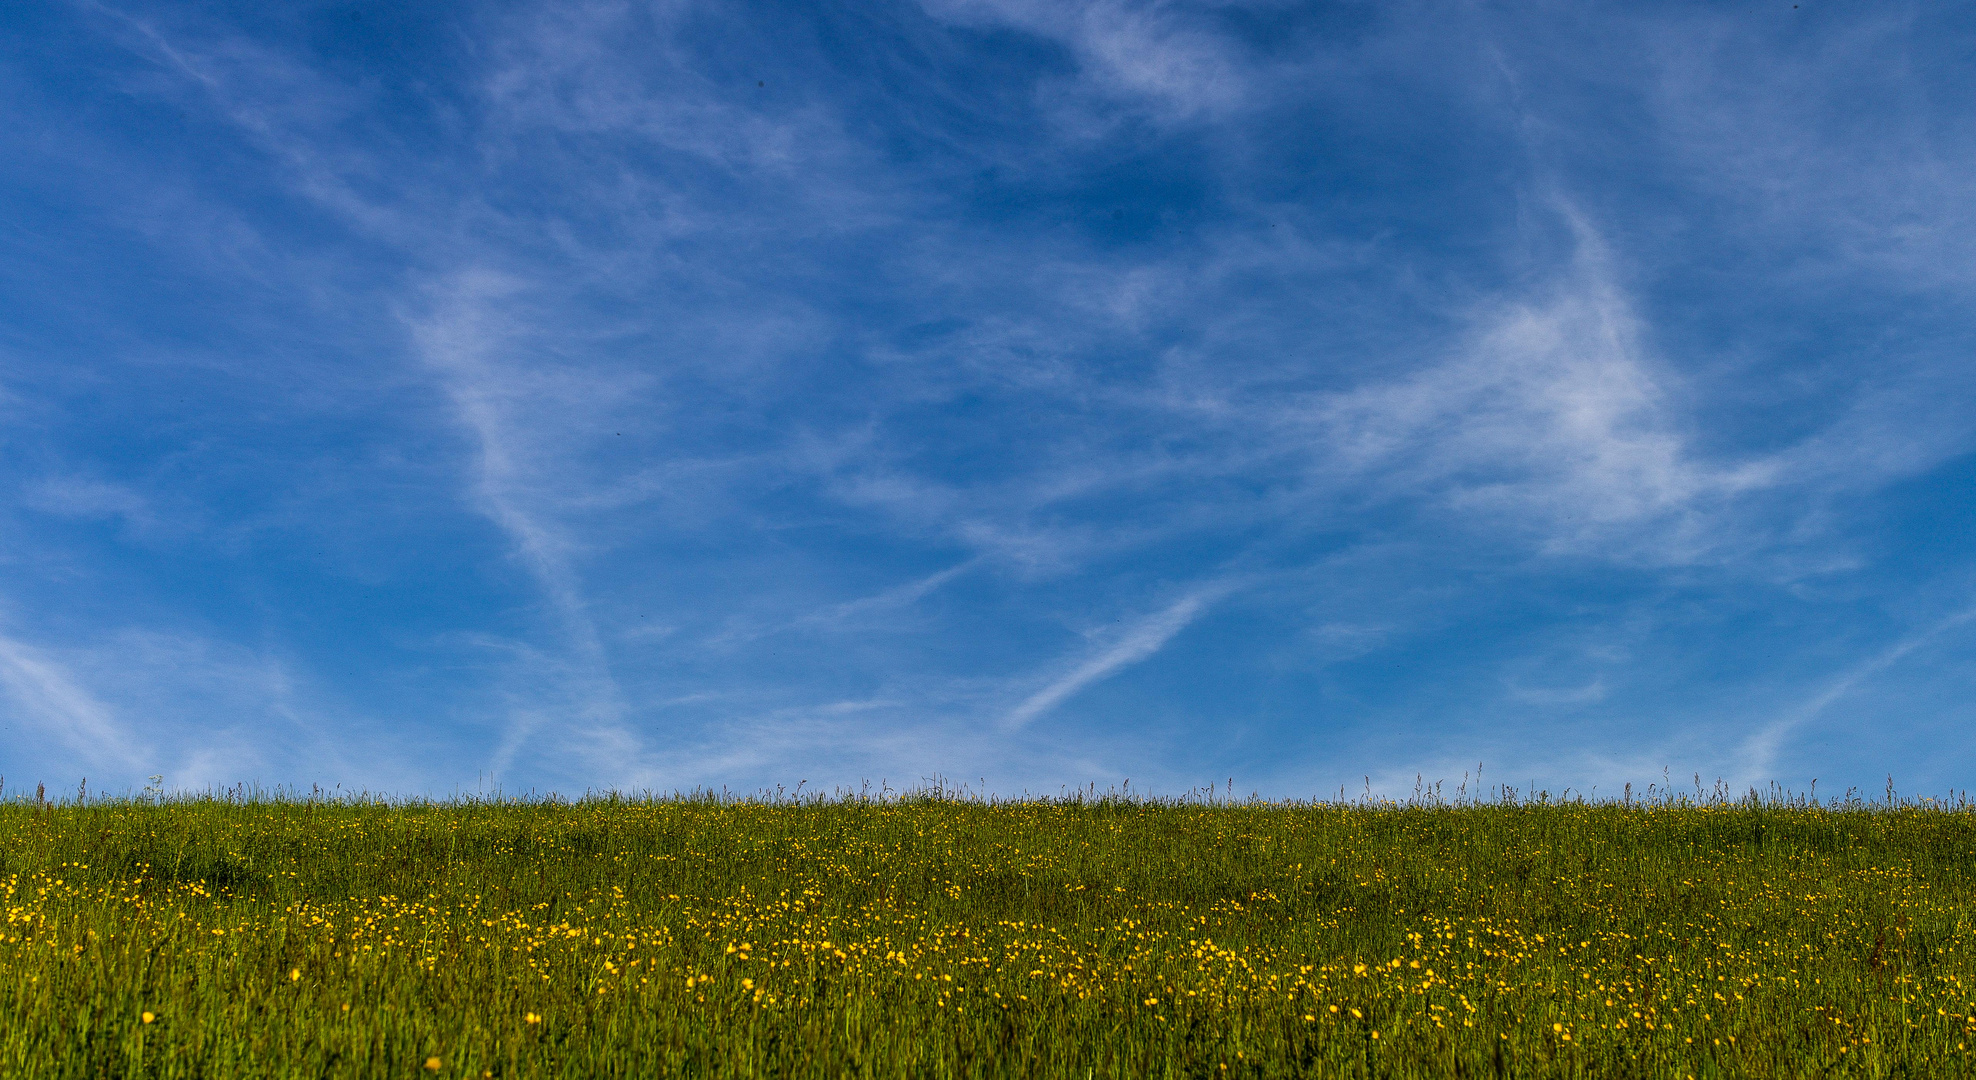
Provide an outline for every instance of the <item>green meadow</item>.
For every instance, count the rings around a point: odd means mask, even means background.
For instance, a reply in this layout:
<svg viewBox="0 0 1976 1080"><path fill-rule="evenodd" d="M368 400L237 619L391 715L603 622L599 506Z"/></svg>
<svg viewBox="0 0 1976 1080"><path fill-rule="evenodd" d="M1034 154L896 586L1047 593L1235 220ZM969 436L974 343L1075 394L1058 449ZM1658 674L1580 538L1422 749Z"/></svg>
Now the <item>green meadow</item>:
<svg viewBox="0 0 1976 1080"><path fill-rule="evenodd" d="M1949 1076L1971 1073L1976 975L1976 814L1960 804L1659 797L1649 804L1522 801L1508 794L1490 803L1281 803L1079 797L998 803L931 793L894 798L391 802L235 797L0 802L0 1077L1490 1077Z"/></svg>

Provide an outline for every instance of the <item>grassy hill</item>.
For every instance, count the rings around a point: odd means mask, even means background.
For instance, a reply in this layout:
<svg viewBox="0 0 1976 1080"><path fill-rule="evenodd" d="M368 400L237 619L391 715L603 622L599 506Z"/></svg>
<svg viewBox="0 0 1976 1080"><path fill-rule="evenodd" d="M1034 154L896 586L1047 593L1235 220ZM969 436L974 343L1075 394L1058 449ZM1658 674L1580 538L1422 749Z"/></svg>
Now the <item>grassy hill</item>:
<svg viewBox="0 0 1976 1080"><path fill-rule="evenodd" d="M898 800L367 803L296 798L0 804L0 1075L12 1077L1293 1076L1943 1076L1969 1072L1976 976L1976 811L1897 803L1310 805L1076 799L1003 803L911 796Z"/></svg>

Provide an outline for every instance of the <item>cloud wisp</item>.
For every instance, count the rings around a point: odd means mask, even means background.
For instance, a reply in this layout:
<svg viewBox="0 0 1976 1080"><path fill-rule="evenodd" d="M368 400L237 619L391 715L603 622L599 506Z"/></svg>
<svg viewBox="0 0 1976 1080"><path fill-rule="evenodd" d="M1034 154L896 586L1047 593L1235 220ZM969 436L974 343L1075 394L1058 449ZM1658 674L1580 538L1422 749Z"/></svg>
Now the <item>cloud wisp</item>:
<svg viewBox="0 0 1976 1080"><path fill-rule="evenodd" d="M1792 736L1823 716L1830 708L1922 648L1934 643L1954 630L1976 620L1976 606L1951 614L1898 640L1835 676L1828 684L1796 708L1762 727L1741 744L1733 760L1737 787L1764 783L1775 776L1778 763Z"/></svg>
<svg viewBox="0 0 1976 1080"><path fill-rule="evenodd" d="M143 747L131 736L126 723L43 650L0 635L0 685L14 704L14 716L63 746L67 754L92 767L112 769L121 776L131 776L146 763Z"/></svg>
<svg viewBox="0 0 1976 1080"><path fill-rule="evenodd" d="M1562 554L1591 551L1680 565L1742 542L1734 499L1778 484L1783 471L1775 460L1715 461L1698 454L1686 430L1691 423L1668 384L1676 379L1648 351L1639 317L1617 282L1602 241L1577 214L1566 211L1577 235L1577 253L1562 278L1528 297L1512 297L1479 316L1472 340L1450 360L1397 382L1379 383L1316 399L1293 422L1310 423L1328 454L1318 465L1399 492L1434 491L1452 514L1524 533L1546 551Z"/></svg>
<svg viewBox="0 0 1976 1080"><path fill-rule="evenodd" d="M561 686L561 695L516 707L486 767L496 781L508 773L518 756L547 723L555 737L537 752L551 757L577 751L576 768L594 772L617 771L638 759L638 740L624 727L625 701L572 559L574 545L538 506L541 490L554 484L536 472L555 452L529 436L516 413L550 405L552 375L503 362L496 354L524 337L494 313L499 306L514 300L519 284L492 274L468 273L444 292L432 313L413 322L412 332L421 356L440 379L458 419L473 440L472 491L476 506L511 539L516 557L527 567L551 609L561 642L561 659L530 666Z"/></svg>
<svg viewBox="0 0 1976 1080"><path fill-rule="evenodd" d="M1218 599L1223 598L1237 586L1230 581L1195 589L1160 611L1138 621L1116 638L1103 642L1094 653L1019 702L1001 719L1001 729L1008 732L1019 730L1052 711L1088 687L1156 654Z"/></svg>

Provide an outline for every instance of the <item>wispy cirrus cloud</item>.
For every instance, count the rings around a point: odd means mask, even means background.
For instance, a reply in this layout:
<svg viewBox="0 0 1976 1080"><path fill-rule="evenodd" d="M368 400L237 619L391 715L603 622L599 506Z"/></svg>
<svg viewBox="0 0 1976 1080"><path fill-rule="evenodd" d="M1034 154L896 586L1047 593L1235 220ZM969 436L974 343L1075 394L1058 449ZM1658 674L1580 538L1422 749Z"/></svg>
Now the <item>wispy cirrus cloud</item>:
<svg viewBox="0 0 1976 1080"><path fill-rule="evenodd" d="M1695 446L1677 373L1655 360L1634 306L1618 284L1598 236L1573 214L1580 248L1567 272L1527 296L1510 296L1477 317L1472 336L1450 359L1396 382L1374 384L1313 400L1308 416L1331 454L1318 463L1409 492L1435 491L1456 515L1479 515L1528 535L1548 551L1626 550L1657 561L1686 562L1738 537L1734 499L1782 482L1782 464L1771 459L1724 460Z"/></svg>
<svg viewBox="0 0 1976 1080"><path fill-rule="evenodd" d="M1949 614L1901 638L1836 675L1808 699L1751 734L1736 751L1731 763L1735 784L1739 787L1763 784L1773 776L1792 736L1818 720L1833 706L1918 651L1976 620L1976 607Z"/></svg>
<svg viewBox="0 0 1976 1080"><path fill-rule="evenodd" d="M15 723L37 729L43 738L52 739L69 755L94 767L111 769L128 776L143 765L143 750L116 712L77 681L70 672L46 651L10 638L0 637L0 684L12 701Z"/></svg>
<svg viewBox="0 0 1976 1080"><path fill-rule="evenodd" d="M549 674L562 693L518 704L488 766L495 778L508 773L518 755L540 734L547 739L535 752L552 756L577 751L576 769L602 772L639 757L639 740L623 726L626 706L577 566L578 547L556 518L554 506L565 450L551 443L539 420L547 412L567 425L611 394L604 386L562 370L549 357L518 355L530 336L500 310L518 301L522 284L495 274L468 271L439 293L430 311L412 321L412 335L421 357L438 376L458 419L473 441L471 493L475 505L511 540L516 558L527 568L545 599L558 634L560 658L551 665L533 664L537 676Z"/></svg>
<svg viewBox="0 0 1976 1080"><path fill-rule="evenodd" d="M1233 583L1218 583L1192 591L1157 613L1137 620L1119 636L1102 638L1095 651L1021 701L1002 718L1003 730L1017 730L1052 711L1077 693L1127 667L1150 658L1190 624L1214 601L1234 589Z"/></svg>
<svg viewBox="0 0 1976 1080"><path fill-rule="evenodd" d="M1151 104L1164 119L1196 120L1214 117L1242 106L1253 82L1269 76L1257 70L1256 55L1246 55L1227 35L1215 33L1202 12L1177 5L1098 2L1076 6L1013 0L938 0L924 6L938 18L959 24L1012 26L1065 43L1079 60L1082 89L1094 90L1112 103ZM1070 97L1068 86L1057 90Z"/></svg>
<svg viewBox="0 0 1976 1080"><path fill-rule="evenodd" d="M146 498L128 485L86 477L60 476L46 477L26 485L21 502L27 508L62 517L121 520L132 528L143 529L156 525L156 519Z"/></svg>

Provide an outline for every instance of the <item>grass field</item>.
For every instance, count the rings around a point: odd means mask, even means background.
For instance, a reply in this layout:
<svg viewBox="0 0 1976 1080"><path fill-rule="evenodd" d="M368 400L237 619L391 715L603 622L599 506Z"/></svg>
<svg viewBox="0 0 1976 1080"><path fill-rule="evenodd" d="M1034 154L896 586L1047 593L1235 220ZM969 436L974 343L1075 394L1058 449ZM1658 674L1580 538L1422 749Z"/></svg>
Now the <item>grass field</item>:
<svg viewBox="0 0 1976 1080"><path fill-rule="evenodd" d="M1080 799L994 804L942 797L851 798L799 802L708 799L387 804L293 798L0 804L0 1074L10 1077L1173 1076L1939 1076L1969 1073L1976 971L1976 813L1924 804L1674 804L1306 805Z"/></svg>

